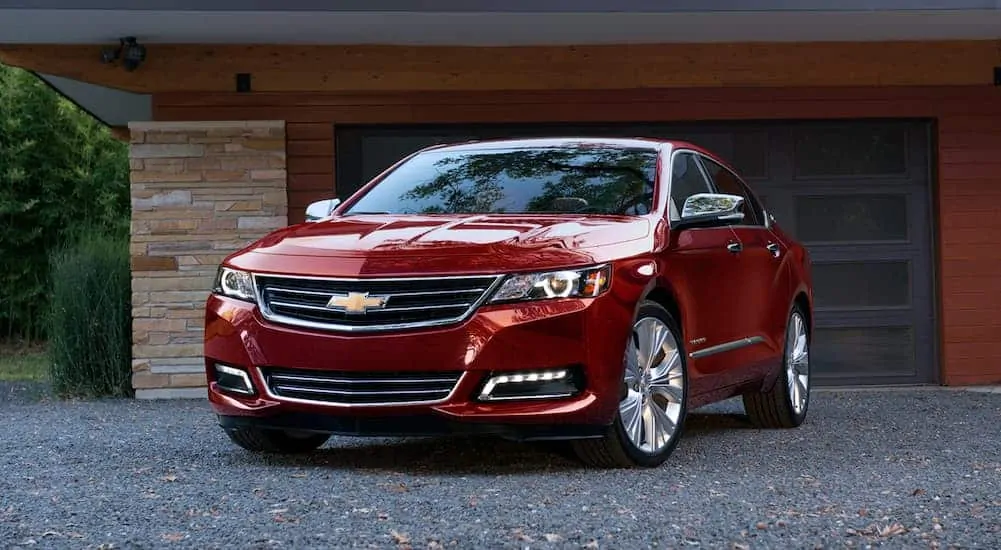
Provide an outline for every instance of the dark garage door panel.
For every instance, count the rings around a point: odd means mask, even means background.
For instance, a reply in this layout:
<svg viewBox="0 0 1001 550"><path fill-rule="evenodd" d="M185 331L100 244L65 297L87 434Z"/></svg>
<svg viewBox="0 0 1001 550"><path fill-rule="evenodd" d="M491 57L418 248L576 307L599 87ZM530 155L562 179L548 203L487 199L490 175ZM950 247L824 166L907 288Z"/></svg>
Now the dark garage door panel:
<svg viewBox="0 0 1001 550"><path fill-rule="evenodd" d="M782 225L808 246L814 263L816 298L816 337L812 357L818 385L927 383L936 381L931 213L929 183L929 125L926 121L871 120L859 121L770 123L539 125L468 125L336 127L338 195L343 197L405 155L431 144L498 137L568 135L648 136L686 139L720 154L738 168Z"/></svg>

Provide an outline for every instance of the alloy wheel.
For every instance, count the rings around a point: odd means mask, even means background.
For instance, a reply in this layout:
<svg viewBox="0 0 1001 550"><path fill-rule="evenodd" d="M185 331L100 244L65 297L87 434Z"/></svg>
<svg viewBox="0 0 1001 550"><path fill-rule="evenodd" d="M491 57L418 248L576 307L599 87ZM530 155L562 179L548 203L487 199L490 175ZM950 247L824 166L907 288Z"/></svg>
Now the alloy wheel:
<svg viewBox="0 0 1001 550"><path fill-rule="evenodd" d="M798 415L802 414L807 404L809 393L810 374L808 341L804 318L796 311L792 316L787 331L786 362L788 393L794 413Z"/></svg>
<svg viewBox="0 0 1001 550"><path fill-rule="evenodd" d="M626 351L624 375L624 395L618 407L624 430L633 445L644 453L655 454L668 447L679 428L678 424L682 414L685 378L682 360L676 338L667 324L655 317L643 317L634 324L632 337Z"/></svg>

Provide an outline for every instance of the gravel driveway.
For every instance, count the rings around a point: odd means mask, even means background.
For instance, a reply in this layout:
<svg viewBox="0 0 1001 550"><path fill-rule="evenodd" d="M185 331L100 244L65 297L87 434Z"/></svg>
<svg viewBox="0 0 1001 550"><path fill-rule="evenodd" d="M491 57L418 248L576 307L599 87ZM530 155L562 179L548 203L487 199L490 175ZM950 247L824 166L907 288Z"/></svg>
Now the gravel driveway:
<svg viewBox="0 0 1001 550"><path fill-rule="evenodd" d="M1001 548L1001 395L936 389L815 393L809 420L799 430L762 432L747 427L739 403L728 402L691 416L684 439L666 466L655 470L589 470L539 447L485 439L334 439L313 456L261 458L233 446L215 424L207 404L201 401L135 402L131 401L49 402L7 397L0 404L0 545L40 548L216 548L363 547L386 548L866 548Z"/></svg>

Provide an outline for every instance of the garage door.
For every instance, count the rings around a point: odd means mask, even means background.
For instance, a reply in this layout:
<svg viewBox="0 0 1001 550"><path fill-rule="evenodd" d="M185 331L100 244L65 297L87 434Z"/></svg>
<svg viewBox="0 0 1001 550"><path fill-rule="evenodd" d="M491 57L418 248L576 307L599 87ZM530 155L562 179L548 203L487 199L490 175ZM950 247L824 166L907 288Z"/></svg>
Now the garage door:
<svg viewBox="0 0 1001 550"><path fill-rule="evenodd" d="M780 223L808 247L814 262L816 301L816 335L812 356L817 382L822 385L930 383L936 380L931 212L929 199L930 127L925 121L870 120L862 121L673 125L669 124L536 125L529 126L491 125L376 127L337 127L337 195L344 197L407 153L432 144L483 138L564 135L650 136L685 139L716 152L737 167Z"/></svg>

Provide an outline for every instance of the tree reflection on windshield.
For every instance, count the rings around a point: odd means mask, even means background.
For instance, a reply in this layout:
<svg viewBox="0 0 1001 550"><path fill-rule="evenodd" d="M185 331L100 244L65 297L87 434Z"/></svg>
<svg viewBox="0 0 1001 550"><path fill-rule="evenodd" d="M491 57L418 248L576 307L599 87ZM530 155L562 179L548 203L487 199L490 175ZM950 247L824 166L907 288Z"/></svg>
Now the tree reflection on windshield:
<svg viewBox="0 0 1001 550"><path fill-rule="evenodd" d="M350 207L346 215L374 212L409 214L541 213L646 214L652 209L657 153L654 149L599 147L567 147L553 148L489 149L454 151L428 151L418 155L398 167Z"/></svg>

